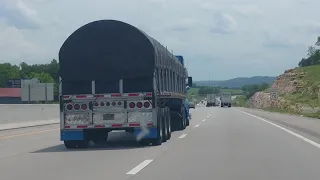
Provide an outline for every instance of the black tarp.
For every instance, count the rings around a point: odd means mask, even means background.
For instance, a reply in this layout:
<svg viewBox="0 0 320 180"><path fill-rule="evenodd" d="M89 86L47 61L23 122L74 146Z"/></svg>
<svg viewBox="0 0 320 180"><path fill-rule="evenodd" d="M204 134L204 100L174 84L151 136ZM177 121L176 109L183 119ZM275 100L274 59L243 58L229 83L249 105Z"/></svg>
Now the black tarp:
<svg viewBox="0 0 320 180"><path fill-rule="evenodd" d="M156 65L172 64L177 68L183 68L178 65L177 59L164 47L157 41L152 38L142 31L129 24L120 21L112 20L102 20L92 22L81 27L69 36L60 49L59 56L59 74L63 82L63 88L64 94L83 93L91 93L91 81L96 79L96 91L102 91L96 93L115 92L119 92L118 79L124 79L124 91L141 91L152 90L152 83L153 75Z"/></svg>

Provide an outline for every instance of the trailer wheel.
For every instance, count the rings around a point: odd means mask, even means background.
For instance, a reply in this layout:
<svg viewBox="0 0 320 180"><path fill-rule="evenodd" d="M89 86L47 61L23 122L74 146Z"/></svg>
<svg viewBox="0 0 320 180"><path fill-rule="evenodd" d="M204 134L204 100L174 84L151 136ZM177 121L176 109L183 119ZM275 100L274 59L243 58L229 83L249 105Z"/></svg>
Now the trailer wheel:
<svg viewBox="0 0 320 180"><path fill-rule="evenodd" d="M170 108L168 107L165 108L165 113L167 124L167 139L169 140L171 137L171 121Z"/></svg>
<svg viewBox="0 0 320 180"><path fill-rule="evenodd" d="M181 130L184 130L186 127L186 116L184 107L182 107L181 110L182 117Z"/></svg>
<svg viewBox="0 0 320 180"><path fill-rule="evenodd" d="M165 108L161 108L161 121L163 125L162 128L162 134L163 134L162 138L162 142L166 142L167 140L167 131L168 127L166 114L166 110Z"/></svg>
<svg viewBox="0 0 320 180"><path fill-rule="evenodd" d="M94 144L105 143L107 141L108 137L108 133L106 134L101 134L101 137L96 136L93 138L92 139L92 140Z"/></svg>
<svg viewBox="0 0 320 180"><path fill-rule="evenodd" d="M64 144L67 149L73 149L77 148L77 142L75 141L64 141Z"/></svg>
<svg viewBox="0 0 320 180"><path fill-rule="evenodd" d="M81 140L80 142L79 140L78 147L81 148L88 148L89 146L89 141L87 140Z"/></svg>

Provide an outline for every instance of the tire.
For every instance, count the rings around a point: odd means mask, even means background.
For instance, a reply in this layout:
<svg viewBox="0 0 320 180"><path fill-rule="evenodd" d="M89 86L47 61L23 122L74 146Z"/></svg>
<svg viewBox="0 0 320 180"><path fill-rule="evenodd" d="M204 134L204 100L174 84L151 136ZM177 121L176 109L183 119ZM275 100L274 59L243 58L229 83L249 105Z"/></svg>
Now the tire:
<svg viewBox="0 0 320 180"><path fill-rule="evenodd" d="M75 141L64 141L64 144L67 149L73 149L77 148L77 142Z"/></svg>
<svg viewBox="0 0 320 180"><path fill-rule="evenodd" d="M94 143L95 144L105 143L106 142L108 138L108 134L102 134L105 136L97 137L93 138L92 140Z"/></svg>
<svg viewBox="0 0 320 180"><path fill-rule="evenodd" d="M142 139L138 142L140 146L149 146L150 142L148 139Z"/></svg>
<svg viewBox="0 0 320 180"><path fill-rule="evenodd" d="M79 142L78 145L79 148L88 148L89 146L89 141L87 140L83 140Z"/></svg>
<svg viewBox="0 0 320 180"><path fill-rule="evenodd" d="M165 114L167 122L167 126L168 124L167 129L167 138L168 140L171 139L171 131L172 133L171 128L171 120L170 109L171 108L167 107L165 109Z"/></svg>
<svg viewBox="0 0 320 180"><path fill-rule="evenodd" d="M162 135L163 139L162 137L162 142L166 142L168 137L167 134L168 125L167 123L166 110L165 108L161 108L161 121L163 126L162 127L162 131L163 137Z"/></svg>
<svg viewBox="0 0 320 180"><path fill-rule="evenodd" d="M190 119L187 119L186 123L186 127L188 127L190 124L189 120L190 122Z"/></svg>
<svg viewBox="0 0 320 180"><path fill-rule="evenodd" d="M181 108L182 114L182 126L181 130L183 130L187 127L186 123L187 119L185 112L185 108L183 107Z"/></svg>
<svg viewBox="0 0 320 180"><path fill-rule="evenodd" d="M76 140L71 140L73 141L64 141L65 147L68 149L84 148L88 148L89 147L89 143L88 140L78 140L80 141Z"/></svg>

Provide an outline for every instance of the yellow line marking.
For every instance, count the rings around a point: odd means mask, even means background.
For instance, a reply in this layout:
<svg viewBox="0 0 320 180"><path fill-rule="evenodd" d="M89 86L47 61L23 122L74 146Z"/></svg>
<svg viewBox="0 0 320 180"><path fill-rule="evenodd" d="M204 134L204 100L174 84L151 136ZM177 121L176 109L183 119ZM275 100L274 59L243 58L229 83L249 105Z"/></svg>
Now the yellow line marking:
<svg viewBox="0 0 320 180"><path fill-rule="evenodd" d="M51 129L39 131L37 131L26 133L15 134L6 136L0 136L0 140L12 138L17 137L29 135L39 134L47 132L56 131L61 129L58 128L56 129Z"/></svg>

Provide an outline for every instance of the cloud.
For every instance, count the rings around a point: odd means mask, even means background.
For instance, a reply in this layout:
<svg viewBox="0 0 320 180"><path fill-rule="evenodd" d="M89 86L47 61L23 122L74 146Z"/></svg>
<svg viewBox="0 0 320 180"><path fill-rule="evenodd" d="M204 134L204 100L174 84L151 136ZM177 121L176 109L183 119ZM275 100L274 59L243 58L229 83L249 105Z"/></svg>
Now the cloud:
<svg viewBox="0 0 320 180"><path fill-rule="evenodd" d="M225 13L218 13L214 15L213 24L213 28L212 26L211 32L219 34L227 34L234 33L237 29L238 25L234 18L230 15Z"/></svg>
<svg viewBox="0 0 320 180"><path fill-rule="evenodd" d="M240 14L241 15L246 17L259 16L263 14L263 10L261 9L259 5L254 4L251 4L247 5L234 5L233 8L235 9L236 13Z"/></svg>
<svg viewBox="0 0 320 180"><path fill-rule="evenodd" d="M46 50L42 48L38 45L29 41L26 39L21 31L15 27L9 27L1 28L0 26L0 61L1 63L6 62L9 58L11 63L17 64L24 61L29 62L27 61L33 60L34 62L38 62L35 58L41 57L46 58Z"/></svg>
<svg viewBox="0 0 320 180"><path fill-rule="evenodd" d="M264 41L262 43L263 46L269 48L287 48L291 47L295 45L293 41L290 39L285 37L281 34L276 34L273 32L265 32L264 35Z"/></svg>
<svg viewBox="0 0 320 180"><path fill-rule="evenodd" d="M309 19L299 24L296 24L295 27L298 32L303 33L309 33L317 35L320 35L320 21L317 21Z"/></svg>
<svg viewBox="0 0 320 180"><path fill-rule="evenodd" d="M98 0L92 1L78 0L0 0L0 60L8 62L17 63L24 61L28 63L44 63L58 57L59 48L68 36L77 29L87 23L101 19L114 19L124 21L141 29L177 54L184 55L188 69L195 80L208 78L208 72L212 73L212 79L225 79L240 76L269 75L277 75L285 69L296 65L305 54L308 45L313 45L320 32L320 17L315 15L320 5L320 0L284 0L280 1L272 0L268 1L256 0L143 0ZM224 73L227 68L229 73Z"/></svg>
<svg viewBox="0 0 320 180"><path fill-rule="evenodd" d="M25 4L22 0L4 0L0 2L0 18L3 18L10 25L23 29L35 29L40 27L40 23L39 21L37 12L33 9Z"/></svg>

